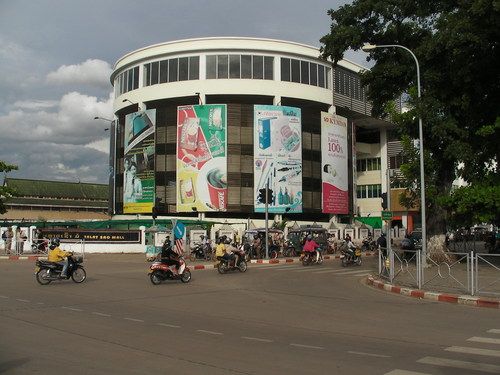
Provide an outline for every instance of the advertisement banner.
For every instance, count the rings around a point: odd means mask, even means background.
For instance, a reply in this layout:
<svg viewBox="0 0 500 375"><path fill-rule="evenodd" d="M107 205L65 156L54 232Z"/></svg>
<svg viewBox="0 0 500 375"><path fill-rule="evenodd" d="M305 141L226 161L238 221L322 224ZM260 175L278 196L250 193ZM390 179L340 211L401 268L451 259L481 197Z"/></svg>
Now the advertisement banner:
<svg viewBox="0 0 500 375"><path fill-rule="evenodd" d="M348 180L348 157L347 134L347 119L337 115L324 112L321 112L321 152L322 158L321 162L322 170L322 212L332 214L349 214Z"/></svg>
<svg viewBox="0 0 500 375"><path fill-rule="evenodd" d="M125 116L124 155L124 162L123 213L151 213L154 204L155 186L155 170L154 166L155 148L155 139L156 109L135 112Z"/></svg>
<svg viewBox="0 0 500 375"><path fill-rule="evenodd" d="M177 203L176 208L178 212L190 212L225 211L227 207L227 126L226 122L227 114L226 105L199 105L179 106L177 112L177 141L176 164L177 171L176 188Z"/></svg>
<svg viewBox="0 0 500 375"><path fill-rule="evenodd" d="M266 189L266 183L271 191L268 200L268 212L273 213L302 213L302 155L301 122L301 112L300 108L282 106L260 105L254 105L254 206L255 212L265 212L265 203L261 203L258 198L261 189Z"/></svg>

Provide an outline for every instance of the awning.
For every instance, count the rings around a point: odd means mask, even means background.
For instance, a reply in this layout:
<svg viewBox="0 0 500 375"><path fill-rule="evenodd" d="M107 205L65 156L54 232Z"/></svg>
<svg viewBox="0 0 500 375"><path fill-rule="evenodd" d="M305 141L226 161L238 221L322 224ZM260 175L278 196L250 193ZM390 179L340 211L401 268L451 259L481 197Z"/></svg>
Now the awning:
<svg viewBox="0 0 500 375"><path fill-rule="evenodd" d="M370 226L374 229L381 229L382 227L382 221L381 217L357 217L355 220Z"/></svg>

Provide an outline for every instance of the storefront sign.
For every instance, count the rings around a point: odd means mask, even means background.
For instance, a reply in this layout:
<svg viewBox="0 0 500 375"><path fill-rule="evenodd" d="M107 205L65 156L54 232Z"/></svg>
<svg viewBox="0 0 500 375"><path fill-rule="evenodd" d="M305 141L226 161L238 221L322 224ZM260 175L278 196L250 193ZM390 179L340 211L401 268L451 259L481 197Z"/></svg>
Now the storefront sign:
<svg viewBox="0 0 500 375"><path fill-rule="evenodd" d="M117 243L115 242L124 243L141 243L141 231L137 230L126 231L108 230L96 230L74 229L41 229L41 230L44 238L59 238L62 242L66 241L70 241L74 242L83 240L88 243Z"/></svg>

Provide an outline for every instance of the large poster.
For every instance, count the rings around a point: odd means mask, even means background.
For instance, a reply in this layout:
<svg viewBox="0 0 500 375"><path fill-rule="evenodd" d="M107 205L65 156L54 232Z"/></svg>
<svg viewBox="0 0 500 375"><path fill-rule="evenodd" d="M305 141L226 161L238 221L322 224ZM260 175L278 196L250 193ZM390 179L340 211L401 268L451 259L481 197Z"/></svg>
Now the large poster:
<svg viewBox="0 0 500 375"><path fill-rule="evenodd" d="M124 213L151 213L154 204L155 186L154 164L155 148L155 135L156 113L155 109L131 113L125 116L124 155L124 168L123 209Z"/></svg>
<svg viewBox="0 0 500 375"><path fill-rule="evenodd" d="M191 105L178 107L177 116L177 149L176 158L177 170L176 191L177 203L176 207L178 212L188 212L225 211L227 207L227 144L226 105Z"/></svg>
<svg viewBox="0 0 500 375"><path fill-rule="evenodd" d="M266 183L272 192L268 204L268 212L275 213L293 212L298 213L302 212L302 159L301 124L301 112L300 108L264 105L254 105L254 192L255 212L265 212L265 203L258 202L259 190L266 188Z"/></svg>
<svg viewBox="0 0 500 375"><path fill-rule="evenodd" d="M347 119L338 115L321 112L321 151L322 159L321 163L322 169L322 212L333 214L348 214L349 205L348 186L348 157L347 134Z"/></svg>

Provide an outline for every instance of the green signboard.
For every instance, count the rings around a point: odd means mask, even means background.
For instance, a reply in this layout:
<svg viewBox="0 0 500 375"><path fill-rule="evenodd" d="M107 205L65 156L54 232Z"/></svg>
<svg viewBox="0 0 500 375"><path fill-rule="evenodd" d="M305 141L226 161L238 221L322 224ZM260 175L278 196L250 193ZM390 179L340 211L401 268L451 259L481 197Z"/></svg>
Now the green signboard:
<svg viewBox="0 0 500 375"><path fill-rule="evenodd" d="M382 211L382 220L383 220L387 221L392 220L393 215L392 211Z"/></svg>

